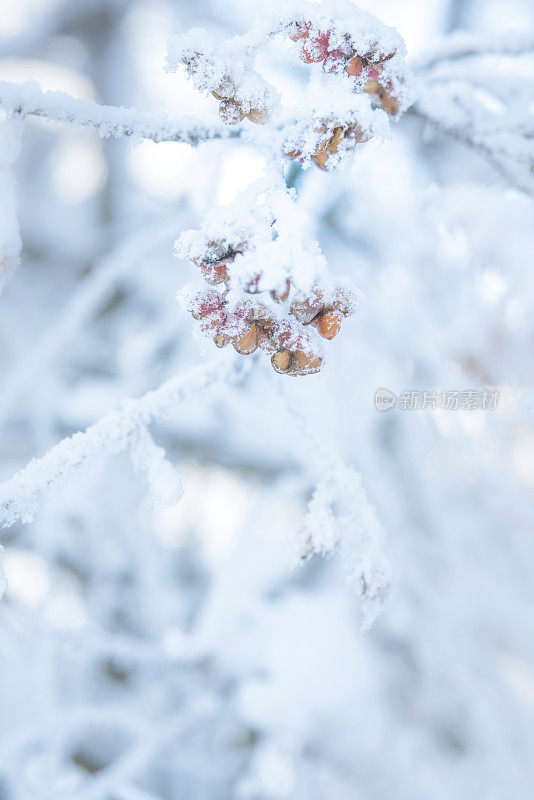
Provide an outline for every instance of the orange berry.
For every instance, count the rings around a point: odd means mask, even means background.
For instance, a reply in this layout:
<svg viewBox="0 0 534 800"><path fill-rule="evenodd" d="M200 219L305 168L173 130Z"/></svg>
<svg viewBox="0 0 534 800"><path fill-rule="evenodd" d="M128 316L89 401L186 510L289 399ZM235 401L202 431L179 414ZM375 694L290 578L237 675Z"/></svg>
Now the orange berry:
<svg viewBox="0 0 534 800"><path fill-rule="evenodd" d="M326 339L333 339L339 331L341 327L342 313L336 310L332 310L321 314L312 322L321 336Z"/></svg>
<svg viewBox="0 0 534 800"><path fill-rule="evenodd" d="M241 354L246 355L253 353L258 348L258 331L256 323L253 323L248 331L243 336L238 339L234 340L233 345L236 351Z"/></svg>

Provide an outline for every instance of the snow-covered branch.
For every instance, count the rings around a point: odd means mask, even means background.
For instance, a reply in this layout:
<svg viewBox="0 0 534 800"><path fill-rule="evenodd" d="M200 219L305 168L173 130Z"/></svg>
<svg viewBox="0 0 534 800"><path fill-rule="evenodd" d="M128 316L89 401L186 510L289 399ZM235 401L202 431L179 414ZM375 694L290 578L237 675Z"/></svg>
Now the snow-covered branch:
<svg viewBox="0 0 534 800"><path fill-rule="evenodd" d="M33 460L22 470L0 486L0 526L9 528L15 521L30 522L48 493L58 482L66 479L79 467L86 462L121 452L132 446L137 447L139 434L152 422L165 418L178 403L193 395L202 393L224 382L235 382L243 375L244 363L238 359L219 359L216 363L196 368L182 376L173 378L163 384L156 390L149 392L139 399L129 399L124 401L120 409L112 411L96 424L63 440L44 456Z"/></svg>
<svg viewBox="0 0 534 800"><path fill-rule="evenodd" d="M419 71L427 70L432 68L443 61L460 59L478 56L500 55L507 56L516 56L534 52L534 38L531 32L510 31L500 34L480 35L461 31L454 34L435 44L412 62L412 66Z"/></svg>
<svg viewBox="0 0 534 800"><path fill-rule="evenodd" d="M534 38L531 33L514 31L498 35L478 35L463 33L454 34L431 48L413 64L418 76L417 102L409 112L425 121L436 131L469 147L485 157L509 182L528 194L534 194L534 154L533 125L529 90L531 69L531 57L534 52ZM493 67L488 71L484 58L492 56ZM513 57L514 69L510 69L510 61Z"/></svg>
<svg viewBox="0 0 534 800"><path fill-rule="evenodd" d="M410 109L410 113L428 123L435 131L469 147L483 156L511 183L524 192L530 195L534 194L534 141L529 133L527 117L521 114L521 110L507 106L498 114L472 102L472 88L459 81L445 83L431 83L420 91L417 103Z"/></svg>
<svg viewBox="0 0 534 800"><path fill-rule="evenodd" d="M17 215L16 187L13 166L19 154L23 123L20 119L10 118L0 121L0 293L6 281L18 264L21 244Z"/></svg>
<svg viewBox="0 0 534 800"><path fill-rule="evenodd" d="M63 92L42 90L37 83L31 81L23 83L0 82L0 109L23 116L36 116L78 127L93 128L102 137L132 137L140 139L150 139L155 142L172 141L185 143L196 146L207 140L216 139L239 138L241 134L241 129L228 127L217 123L206 124L193 117L183 117L178 120L168 116L141 112L135 109L102 105L91 100L74 98Z"/></svg>

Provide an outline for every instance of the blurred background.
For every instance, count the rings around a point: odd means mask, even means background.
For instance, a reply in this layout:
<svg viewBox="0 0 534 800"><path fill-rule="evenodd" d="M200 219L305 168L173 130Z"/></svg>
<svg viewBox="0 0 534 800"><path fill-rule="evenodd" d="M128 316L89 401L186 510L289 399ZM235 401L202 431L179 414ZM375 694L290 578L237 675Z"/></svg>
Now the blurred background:
<svg viewBox="0 0 534 800"><path fill-rule="evenodd" d="M294 382L257 363L242 383L181 405L153 434L182 475L186 495L178 505L154 516L143 479L124 455L90 466L53 493L32 524L1 532L9 590L0 605L0 800L285 800L531 800L534 790L533 446L534 200L504 180L481 155L428 129L414 114L394 125L390 143L365 146L345 173L288 170L334 275L349 274L365 295L361 309L332 344L326 371ZM100 140L96 134L30 118L16 170L23 261L0 297L0 477L2 481L70 433L90 425L128 396L137 396L215 355L192 336L192 322L177 306L176 293L191 277L190 267L170 255L175 238L265 173L262 154L239 142L209 142L195 150L184 144ZM258 5L236 0L0 0L0 81L36 80L44 88L148 111L215 117L215 103L195 92L183 75L163 71L167 38L197 25L224 39L248 29ZM295 546L313 487L307 466L309 447L295 419L295 407L346 462L357 469L386 534L394 581L384 611L368 633L360 633L360 605L336 555L295 566ZM401 32L413 59L439 37L461 30L492 34L534 30L532 0L362 0L362 5ZM497 410L376 411L373 396L378 387L401 391L499 389ZM494 75L499 91L516 92L534 112L534 70L528 57L521 66L493 58L477 63L478 75ZM275 47L263 56L262 69L290 105L306 85L307 68Z"/></svg>

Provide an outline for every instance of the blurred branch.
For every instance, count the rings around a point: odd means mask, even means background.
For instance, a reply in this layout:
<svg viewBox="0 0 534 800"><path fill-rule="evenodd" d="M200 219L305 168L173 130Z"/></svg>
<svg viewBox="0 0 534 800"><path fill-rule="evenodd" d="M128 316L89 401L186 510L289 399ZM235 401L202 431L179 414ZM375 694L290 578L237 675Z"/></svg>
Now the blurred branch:
<svg viewBox="0 0 534 800"><path fill-rule="evenodd" d="M74 3L70 0L58 0L58 2L36 4L27 26L15 35L0 38L0 58L10 57L15 54L19 57L24 56L35 57L40 50L41 46L55 36L62 35L70 35L90 26L95 18L105 13L115 12L117 14L127 6L129 0L78 0Z"/></svg>
<svg viewBox="0 0 534 800"><path fill-rule="evenodd" d="M448 94L440 87L435 86L430 93L421 92L417 102L408 112L431 126L436 131L470 148L486 158L507 180L520 190L530 195L534 195L534 143L527 129L510 110L500 115L497 121L479 120L477 113L467 107L462 107L459 96L452 93Z"/></svg>
<svg viewBox="0 0 534 800"><path fill-rule="evenodd" d="M462 32L450 36L430 49L413 64L419 83L416 102L409 113L427 123L436 131L470 148L483 156L513 185L529 195L534 195L534 157L533 120L530 103L528 61L512 72L506 62L488 71L481 60L486 56L516 58L534 53L534 34L517 31L497 35L479 35ZM473 59L464 63L465 58Z"/></svg>
<svg viewBox="0 0 534 800"><path fill-rule="evenodd" d="M153 225L147 226L135 235L131 237L96 264L90 275L85 279L63 310L59 311L52 326L39 342L35 342L30 350L27 358L23 359L5 380L0 399L0 427L5 420L21 392L36 379L57 354L63 343L72 341L82 326L87 323L98 310L106 297L114 290L118 283L126 278L159 244L169 239L169 243L175 239L176 219L174 214L167 218Z"/></svg>
<svg viewBox="0 0 534 800"><path fill-rule="evenodd" d="M30 522L52 487L72 475L83 463L124 451L130 446L138 431L152 422L166 418L178 403L192 396L203 393L223 382L237 382L244 375L246 363L237 357L230 360L220 358L215 362L192 370L181 376L173 378L163 384L156 390L149 392L139 399L124 400L120 409L111 412L94 425L63 440L40 459L34 459L22 470L0 486L0 526L9 528L15 521Z"/></svg>
<svg viewBox="0 0 534 800"><path fill-rule="evenodd" d="M69 124L78 127L93 128L102 137L133 137L141 139L149 139L155 142L170 141L181 142L196 146L207 140L235 138L239 138L244 130L240 128L233 128L215 123L207 125L192 117L175 120L167 116L140 112L134 109L101 105L89 99L79 99L62 92L42 90L37 83L32 81L20 84L8 82L0 82L0 109L23 116L38 116L56 122Z"/></svg>
<svg viewBox="0 0 534 800"><path fill-rule="evenodd" d="M469 4L468 0L449 0L448 6L446 6L445 15L445 21L444 28L446 33L450 33L458 29L463 27L463 22L465 15L466 8Z"/></svg>
<svg viewBox="0 0 534 800"><path fill-rule="evenodd" d="M495 55L516 56L534 53L534 35L530 32L526 33L513 31L497 35L493 34L480 35L464 32L458 32L436 43L412 63L413 68L419 71L431 69L442 61L462 59L470 57Z"/></svg>

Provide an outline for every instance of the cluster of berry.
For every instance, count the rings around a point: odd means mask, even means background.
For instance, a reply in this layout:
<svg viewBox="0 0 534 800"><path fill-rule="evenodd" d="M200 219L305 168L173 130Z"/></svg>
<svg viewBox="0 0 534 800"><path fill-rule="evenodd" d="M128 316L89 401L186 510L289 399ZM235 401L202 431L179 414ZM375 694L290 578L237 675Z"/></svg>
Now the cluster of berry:
<svg viewBox="0 0 534 800"><path fill-rule="evenodd" d="M246 118L255 124L263 124L268 116L268 107L262 108L252 107L252 104L243 100L238 100L236 96L237 92L237 88L231 78L225 76L220 84L212 91L212 95L220 101L219 106L219 115L224 122L230 125L237 124Z"/></svg>
<svg viewBox="0 0 534 800"><path fill-rule="evenodd" d="M321 169L326 172L330 166L328 162L331 156L340 154L341 147L345 151L353 149L356 145L369 141L372 136L371 131L364 131L357 122L346 121L341 125L332 124L331 119L324 119L313 126L313 136L316 143L312 152L308 157ZM306 153L302 150L300 142L296 145L290 140L289 145L284 146L284 155L293 160L298 160L302 162L306 161Z"/></svg>
<svg viewBox="0 0 534 800"><path fill-rule="evenodd" d="M229 289L232 282L232 266L248 247L246 242L231 244L226 240L208 242L204 256L191 259L208 285L188 297L187 308L199 322L201 330L212 338L218 347L226 347L230 342L238 353L248 355L260 349L270 355L273 368L280 373L297 376L315 373L321 369L323 358L320 339L333 339L340 330L342 319L354 312L357 298L355 293L344 281L327 290L316 287L306 296L296 290L289 278L279 290L262 289L262 274L257 275L243 283L236 299L236 292Z"/></svg>
<svg viewBox="0 0 534 800"><path fill-rule="evenodd" d="M229 125L234 125L246 118L257 125L265 122L271 109L276 105L279 96L277 91L264 80L254 67L255 49L248 47L240 47L237 39L217 44L213 38L203 30L193 29L184 36L176 37L169 42L167 65L168 71L175 71L179 65L185 66L187 75L192 79L197 89L210 92L219 102L219 113L223 121Z"/></svg>
<svg viewBox="0 0 534 800"><path fill-rule="evenodd" d="M344 72L350 77L357 78L364 92L371 94L379 105L390 115L396 115L399 110L399 103L395 97L393 84L385 69L387 62L394 58L397 52L383 53L376 45L363 54L357 53L349 34L335 35L332 30L323 31L314 27L310 21L303 21L292 24L290 38L296 42L300 42L300 58L306 63L321 63L326 72Z"/></svg>
<svg viewBox="0 0 534 800"><path fill-rule="evenodd" d="M175 70L182 64L197 88L211 93L219 102L219 115L227 125L236 125L245 119L260 125L271 122L271 136L258 136L259 140L285 156L306 165L312 162L325 171L336 170L357 147L373 138L384 138L388 132L388 116L398 116L409 104L411 97L404 63L405 51L401 36L349 3L326 2L320 5L302 1L299 5L261 21L243 36L219 42L204 31L195 29L169 43L168 69ZM271 38L276 36L288 37L298 44L300 57L307 64L321 64L325 75L319 81L316 74L311 76L308 90L303 95L291 116L281 108L279 92L257 72L255 61L258 50ZM368 102L366 95L372 97L373 103Z"/></svg>

